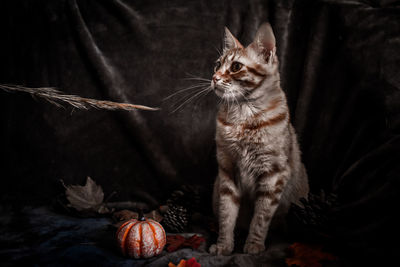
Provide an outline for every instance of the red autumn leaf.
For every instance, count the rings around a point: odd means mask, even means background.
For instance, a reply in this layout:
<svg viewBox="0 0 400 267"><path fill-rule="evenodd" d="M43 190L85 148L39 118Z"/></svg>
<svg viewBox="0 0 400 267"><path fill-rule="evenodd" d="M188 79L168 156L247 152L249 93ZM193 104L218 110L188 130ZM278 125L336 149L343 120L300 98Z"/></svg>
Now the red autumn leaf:
<svg viewBox="0 0 400 267"><path fill-rule="evenodd" d="M182 259L178 264L179 265L176 265L171 262L168 264L168 267L186 267L186 261Z"/></svg>
<svg viewBox="0 0 400 267"><path fill-rule="evenodd" d="M183 245L186 246L192 247L193 249L197 249L201 244L201 243L205 241L206 240L202 237L195 235L193 235L193 236L186 240Z"/></svg>
<svg viewBox="0 0 400 267"><path fill-rule="evenodd" d="M168 252L172 252L178 250L182 245L185 242L185 238L183 236L179 235L168 235L166 241L167 250Z"/></svg>
<svg viewBox="0 0 400 267"><path fill-rule="evenodd" d="M194 257L186 261L186 267L201 267L200 263L198 263Z"/></svg>
<svg viewBox="0 0 400 267"><path fill-rule="evenodd" d="M285 259L285 261L288 266L296 265L302 267L323 267L320 261L327 260L333 260L338 259L333 255L322 251L322 246L310 245L299 243L297 242L288 247L291 252L292 252L292 256Z"/></svg>
<svg viewBox="0 0 400 267"><path fill-rule="evenodd" d="M187 239L184 237L180 235L169 235L168 234L166 243L168 252L172 252L185 247L189 247L193 249L197 249L205 239L202 237L195 235L194 235Z"/></svg>
<svg viewBox="0 0 400 267"><path fill-rule="evenodd" d="M192 259L186 260L182 259L179 263L180 264L176 265L171 262L168 265L168 267L201 267L201 265L197 262L195 258L193 257Z"/></svg>

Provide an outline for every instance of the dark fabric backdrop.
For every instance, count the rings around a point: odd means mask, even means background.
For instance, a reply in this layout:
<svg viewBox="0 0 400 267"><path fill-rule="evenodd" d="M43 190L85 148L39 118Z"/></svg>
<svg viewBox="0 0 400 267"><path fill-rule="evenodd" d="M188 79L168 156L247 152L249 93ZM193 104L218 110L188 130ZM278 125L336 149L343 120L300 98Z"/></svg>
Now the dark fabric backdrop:
<svg viewBox="0 0 400 267"><path fill-rule="evenodd" d="M397 216L400 188L400 2L383 0L358 1L316 1L207 0L203 1L187 0L150 1L94 0L12 0L0 2L0 83L20 84L31 87L55 86L67 93L87 97L162 107L162 111L150 112L142 111L130 112L84 111L59 108L21 93L0 93L1 155L0 195L3 205L46 204L63 191L59 178L67 184L83 184L86 176L90 176L104 188L106 196L116 190L119 200L133 199L136 191L146 191L160 201L165 200L172 190L184 183L202 185L210 190L216 173L214 134L217 99L212 93L171 114L180 97L162 100L173 93L194 83L186 78L193 76L209 78L222 41L223 28L225 24L244 44L249 44L260 22L270 21L276 34L282 86L287 94L292 121L297 131L312 190L324 189L338 193L342 204L337 210L337 233L356 247L387 249L396 243L399 233ZM204 205L209 205L209 199L204 199Z"/></svg>

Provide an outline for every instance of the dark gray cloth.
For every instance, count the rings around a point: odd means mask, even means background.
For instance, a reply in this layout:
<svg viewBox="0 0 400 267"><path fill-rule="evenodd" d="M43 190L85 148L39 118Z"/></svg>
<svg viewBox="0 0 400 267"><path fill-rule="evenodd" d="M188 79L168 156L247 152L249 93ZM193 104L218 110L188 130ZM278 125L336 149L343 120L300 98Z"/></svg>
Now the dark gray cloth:
<svg viewBox="0 0 400 267"><path fill-rule="evenodd" d="M83 184L88 175L104 188L106 197L116 190L116 200L135 200L138 192L145 192L162 204L172 191L185 183L203 186L209 194L200 200L204 209L210 211L211 188L217 169L214 136L217 98L212 94L189 103L182 109L171 113L190 96L184 93L163 101L168 96L180 89L193 85L194 81L184 79L193 76L210 78L222 41L224 25L245 45L250 42L258 26L264 21L270 21L276 35L282 85L287 95L292 120L297 132L312 191L323 189L337 193L341 204L332 211L335 221L331 229L342 249L349 256L369 262L369 258L397 253L400 231L397 213L400 183L400 78L400 1L382 0L297 0L275 1L247 0L171 0L165 1L143 0L5 0L0 2L0 83L21 84L27 86L55 86L67 93L88 97L162 107L159 112L115 112L60 109L41 101L33 101L29 95L0 92L1 153L0 198L3 206L14 206L16 211L25 205L46 205L64 190L59 181L63 179L66 184Z"/></svg>
<svg viewBox="0 0 400 267"><path fill-rule="evenodd" d="M116 228L111 225L111 220L104 218L75 218L54 213L47 208L41 207L35 208L27 207L17 213L2 214L0 218L1 223L0 230L0 244L8 248L0 250L0 259L3 266L104 266L168 266L169 261L177 265L181 259L189 259L193 257L204 267L221 266L260 266L264 264L268 266L284 266L285 249L289 244L282 242L273 244L268 251L258 256L252 256L245 254L237 254L230 256L211 256L205 252L194 251L188 248L169 253L165 251L159 256L148 259L134 259L124 258L118 249L115 237Z"/></svg>

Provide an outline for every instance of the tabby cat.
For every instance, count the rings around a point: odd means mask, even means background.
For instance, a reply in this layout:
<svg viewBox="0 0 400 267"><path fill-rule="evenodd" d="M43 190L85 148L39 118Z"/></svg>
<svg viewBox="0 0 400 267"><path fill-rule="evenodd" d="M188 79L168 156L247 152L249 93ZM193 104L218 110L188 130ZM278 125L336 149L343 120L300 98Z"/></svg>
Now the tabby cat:
<svg viewBox="0 0 400 267"><path fill-rule="evenodd" d="M234 230L238 217L248 216L249 231L244 248L245 253L256 254L265 250L265 241L272 218L287 213L290 203L297 202L299 198L308 196L308 181L306 172L301 160L296 134L289 120L289 113L285 95L280 86L280 76L278 70L278 59L276 55L275 38L271 27L267 22L260 26L256 34L255 39L249 46L245 47L225 28L225 35L223 55L217 60L211 86L222 100L217 117L216 142L217 146L218 174L214 187L213 200L214 211L219 219L219 236L216 243L210 247L210 253L218 255L227 255L231 253L234 247Z"/></svg>

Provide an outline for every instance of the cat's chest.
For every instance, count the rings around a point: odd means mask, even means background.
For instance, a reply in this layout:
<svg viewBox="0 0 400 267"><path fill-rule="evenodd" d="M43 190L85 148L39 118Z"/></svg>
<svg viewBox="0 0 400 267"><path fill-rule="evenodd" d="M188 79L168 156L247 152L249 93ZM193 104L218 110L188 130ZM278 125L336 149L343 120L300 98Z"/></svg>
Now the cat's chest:
<svg viewBox="0 0 400 267"><path fill-rule="evenodd" d="M284 132L270 131L267 128L255 130L246 130L240 125L218 125L216 138L218 150L222 150L223 160L229 159L231 166L235 166L235 179L238 184L245 191L254 191L255 180L262 171L264 166L273 164L277 155L281 154L285 141ZM274 128L275 130L279 128Z"/></svg>
<svg viewBox="0 0 400 267"><path fill-rule="evenodd" d="M217 138L216 138L219 149L223 150L223 154L227 155L231 160L233 165L240 169L240 172L245 172L252 168L250 167L255 164L260 164L259 161L264 159L263 155L265 151L272 150L276 150L276 142L272 142L273 138L266 133L258 131L249 133L250 132L245 131L240 127L222 127L217 130ZM244 176L249 177L249 175L240 173L240 176Z"/></svg>
<svg viewBox="0 0 400 267"><path fill-rule="evenodd" d="M224 146L227 149L236 154L246 154L250 150L252 150L263 147L267 144L272 142L276 138L270 133L265 129L253 130L244 128L242 125L230 125L228 126L224 125L220 125L217 129L217 142Z"/></svg>

